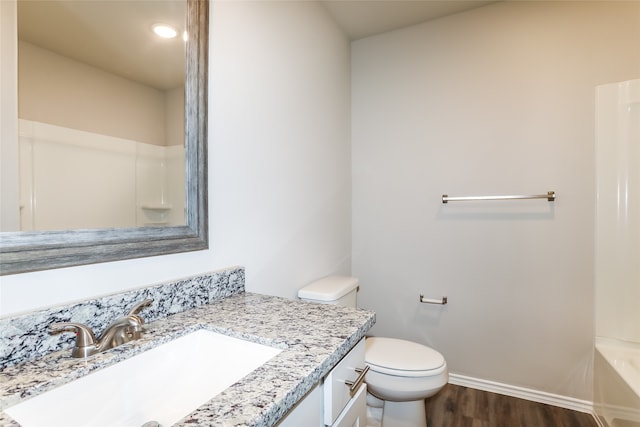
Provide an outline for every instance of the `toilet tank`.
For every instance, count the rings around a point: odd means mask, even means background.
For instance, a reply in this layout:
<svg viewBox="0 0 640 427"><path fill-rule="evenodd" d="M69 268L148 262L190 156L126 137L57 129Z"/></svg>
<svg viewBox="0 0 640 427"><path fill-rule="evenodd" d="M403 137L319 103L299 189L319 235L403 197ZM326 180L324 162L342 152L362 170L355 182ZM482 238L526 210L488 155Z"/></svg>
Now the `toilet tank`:
<svg viewBox="0 0 640 427"><path fill-rule="evenodd" d="M311 283L298 291L298 297L305 301L314 302L324 304L329 304L346 306L355 308L357 304L358 279L354 277L344 276L329 276Z"/></svg>

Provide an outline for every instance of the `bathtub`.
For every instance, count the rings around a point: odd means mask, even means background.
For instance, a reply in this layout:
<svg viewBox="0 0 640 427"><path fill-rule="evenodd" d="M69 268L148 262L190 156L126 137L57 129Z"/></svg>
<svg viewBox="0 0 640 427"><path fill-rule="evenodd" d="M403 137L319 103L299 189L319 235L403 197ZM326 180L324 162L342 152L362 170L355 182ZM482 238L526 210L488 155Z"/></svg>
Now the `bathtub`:
<svg viewBox="0 0 640 427"><path fill-rule="evenodd" d="M603 426L612 427L640 427L640 344L627 343L603 338L597 338L594 363L594 408L599 421Z"/></svg>

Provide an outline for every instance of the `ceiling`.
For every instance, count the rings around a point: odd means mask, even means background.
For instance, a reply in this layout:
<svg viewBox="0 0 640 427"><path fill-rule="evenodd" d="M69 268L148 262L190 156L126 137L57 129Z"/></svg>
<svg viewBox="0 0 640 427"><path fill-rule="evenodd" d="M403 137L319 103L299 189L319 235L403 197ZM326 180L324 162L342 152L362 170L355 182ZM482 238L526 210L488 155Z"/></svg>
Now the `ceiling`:
<svg viewBox="0 0 640 427"><path fill-rule="evenodd" d="M185 26L185 0L94 0L90 1L76 0L18 0L18 26L20 39L90 65L161 90L172 89L181 86L184 79L184 44L181 39L161 40L151 33L151 26L158 22L170 23L183 31ZM331 14L350 39L354 40L408 26L486 5L493 1L470 0L321 0Z"/></svg>
<svg viewBox="0 0 640 427"><path fill-rule="evenodd" d="M92 66L147 85L162 90L172 89L183 85L185 70L185 53L183 38L162 39L152 34L152 26L157 23L166 23L178 28L180 35L185 29L185 1L167 0L144 1L138 0L75 0L71 1L33 0L18 0L18 35L20 39Z"/></svg>
<svg viewBox="0 0 640 427"><path fill-rule="evenodd" d="M472 0L468 1L458 0L322 0L324 4L337 22L351 40L355 40L366 37L409 26L450 15L483 6L496 1Z"/></svg>

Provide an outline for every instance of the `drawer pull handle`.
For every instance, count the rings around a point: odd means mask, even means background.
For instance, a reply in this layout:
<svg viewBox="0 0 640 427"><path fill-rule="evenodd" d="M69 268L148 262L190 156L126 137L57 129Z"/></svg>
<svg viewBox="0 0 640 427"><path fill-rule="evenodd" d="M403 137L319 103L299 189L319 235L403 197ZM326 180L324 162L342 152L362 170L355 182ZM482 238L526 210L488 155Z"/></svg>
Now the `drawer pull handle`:
<svg viewBox="0 0 640 427"><path fill-rule="evenodd" d="M350 387L349 391L352 398L356 393L360 387L364 380L365 376L369 369L368 365L364 368L355 368L355 371L360 374L355 381L345 380L345 384Z"/></svg>

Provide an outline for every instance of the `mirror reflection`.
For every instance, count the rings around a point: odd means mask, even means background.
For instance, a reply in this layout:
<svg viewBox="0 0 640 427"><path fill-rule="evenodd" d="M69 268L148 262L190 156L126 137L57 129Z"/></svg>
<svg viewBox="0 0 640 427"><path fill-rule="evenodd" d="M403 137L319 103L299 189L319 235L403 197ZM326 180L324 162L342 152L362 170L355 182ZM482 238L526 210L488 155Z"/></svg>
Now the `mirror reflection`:
<svg viewBox="0 0 640 427"><path fill-rule="evenodd" d="M185 58L185 1L46 1L18 0L18 89L20 206L20 223L1 231L32 231L177 225L185 225L185 130L184 110ZM152 31L157 24L164 24L174 29L175 37L162 39Z"/></svg>

